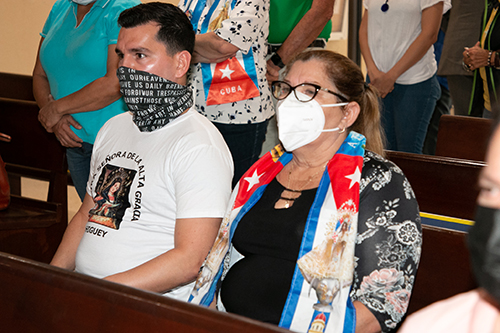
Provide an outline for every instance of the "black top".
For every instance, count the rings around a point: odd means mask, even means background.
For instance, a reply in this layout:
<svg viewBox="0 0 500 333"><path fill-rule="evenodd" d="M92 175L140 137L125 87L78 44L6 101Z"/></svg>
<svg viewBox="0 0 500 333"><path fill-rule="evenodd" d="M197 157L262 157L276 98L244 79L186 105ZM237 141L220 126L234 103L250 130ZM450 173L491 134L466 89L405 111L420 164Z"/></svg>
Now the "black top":
<svg viewBox="0 0 500 333"><path fill-rule="evenodd" d="M240 221L233 237L233 244L236 250L245 256L231 268L221 286L221 293L222 301L227 311L270 323L278 324L290 287L308 214L316 194L316 189L304 190L289 209L275 209L274 206L285 188L274 178L266 188L261 198Z"/></svg>

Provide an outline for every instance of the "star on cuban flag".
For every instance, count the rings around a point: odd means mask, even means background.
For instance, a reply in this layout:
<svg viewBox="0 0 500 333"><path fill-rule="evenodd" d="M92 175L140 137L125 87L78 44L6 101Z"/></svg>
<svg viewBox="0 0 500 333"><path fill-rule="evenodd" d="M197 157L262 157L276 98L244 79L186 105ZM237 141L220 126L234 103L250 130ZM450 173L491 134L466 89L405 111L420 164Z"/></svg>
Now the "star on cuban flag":
<svg viewBox="0 0 500 333"><path fill-rule="evenodd" d="M229 78L227 79L231 80L231 75L234 71L229 68L229 64L228 64L225 69L219 69L222 74L221 79L225 78Z"/></svg>
<svg viewBox="0 0 500 333"><path fill-rule="evenodd" d="M262 176L264 173L260 175L258 175L257 170L254 170L254 172L252 176L250 177L244 177L244 180L248 182L248 185L247 192L250 191L250 190L254 185L259 184L260 180L259 180Z"/></svg>
<svg viewBox="0 0 500 333"><path fill-rule="evenodd" d="M213 73L212 79L207 97L207 105L216 105L230 103L247 99L260 96L260 93L255 83L246 72L242 63L235 56L224 61L216 64Z"/></svg>
<svg viewBox="0 0 500 333"><path fill-rule="evenodd" d="M356 183L360 184L359 183L361 178L361 174L360 170L358 166L356 166L356 168L353 174L345 176L345 178L347 178L351 180L351 182L349 186L349 189Z"/></svg>

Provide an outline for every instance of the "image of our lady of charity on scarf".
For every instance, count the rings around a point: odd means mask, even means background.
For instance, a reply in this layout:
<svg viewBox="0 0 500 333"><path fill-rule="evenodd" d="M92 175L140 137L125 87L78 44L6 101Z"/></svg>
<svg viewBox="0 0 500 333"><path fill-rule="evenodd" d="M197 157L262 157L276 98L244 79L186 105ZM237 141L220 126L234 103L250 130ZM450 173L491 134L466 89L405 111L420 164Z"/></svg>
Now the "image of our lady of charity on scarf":
<svg viewBox="0 0 500 333"><path fill-rule="evenodd" d="M345 202L337 213L338 218L333 219L327 223L325 231L325 237L323 241L311 251L298 260L298 265L302 274L312 289L316 290L317 302L313 307L316 311L329 313L333 311L332 303L334 304L339 301L338 296L342 289L347 288L345 293L348 293L349 287L352 283L352 279L354 267L354 251L355 237L357 230L357 214L355 205L351 202Z"/></svg>
<svg viewBox="0 0 500 333"><path fill-rule="evenodd" d="M98 180L96 187L96 194L93 199L94 203L94 207L89 212L89 221L93 222L115 229L119 229L120 224L127 208L131 206L129 200L130 187L137 171L108 164L103 168Z"/></svg>

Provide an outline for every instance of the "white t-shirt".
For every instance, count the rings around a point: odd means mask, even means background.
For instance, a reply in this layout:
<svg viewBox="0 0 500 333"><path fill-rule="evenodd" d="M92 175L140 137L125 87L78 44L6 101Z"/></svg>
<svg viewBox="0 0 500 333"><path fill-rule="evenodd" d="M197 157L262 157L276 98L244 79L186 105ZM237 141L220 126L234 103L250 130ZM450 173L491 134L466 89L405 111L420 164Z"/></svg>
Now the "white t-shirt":
<svg viewBox="0 0 500 333"><path fill-rule="evenodd" d="M421 32L421 19L423 10L440 2L444 2L444 14L451 6L450 0L400 0L388 1L389 9L385 13L380 9L386 0L364 0L364 6L369 12L367 31L369 49L376 66L380 71L387 72L400 60L409 47ZM400 76L395 82L399 84L413 84L425 81L434 75L437 70L437 64L435 59L433 46L431 46L427 52L419 61Z"/></svg>
<svg viewBox="0 0 500 333"><path fill-rule="evenodd" d="M231 155L220 133L207 119L191 108L187 113L183 114L161 129L151 132L140 132L133 122L131 113L126 113L113 117L102 127L95 141L87 192L94 200L95 206L89 213L89 221L77 252L76 261L76 271L100 278L131 269L174 248L175 221L180 218L223 217L230 196L233 165ZM183 300L187 299L193 286L189 285L171 291L165 295Z"/></svg>

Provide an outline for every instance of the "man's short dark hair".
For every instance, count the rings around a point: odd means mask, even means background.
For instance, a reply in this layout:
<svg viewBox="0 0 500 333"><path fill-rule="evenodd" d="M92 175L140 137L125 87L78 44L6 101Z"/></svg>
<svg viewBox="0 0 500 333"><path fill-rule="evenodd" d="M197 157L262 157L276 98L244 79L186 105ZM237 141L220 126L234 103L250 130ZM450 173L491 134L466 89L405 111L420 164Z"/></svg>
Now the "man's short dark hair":
<svg viewBox="0 0 500 333"><path fill-rule="evenodd" d="M131 28L150 23L156 23L160 27L156 37L158 41L162 42L166 47L168 55L173 55L179 52L186 50L191 54L193 53L195 40L195 34L192 26L186 15L177 7L171 4L156 2L138 4L137 6L124 10L120 15L118 19L118 24L124 28Z"/></svg>

